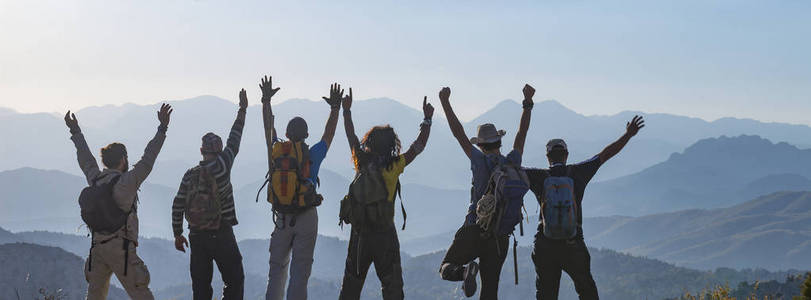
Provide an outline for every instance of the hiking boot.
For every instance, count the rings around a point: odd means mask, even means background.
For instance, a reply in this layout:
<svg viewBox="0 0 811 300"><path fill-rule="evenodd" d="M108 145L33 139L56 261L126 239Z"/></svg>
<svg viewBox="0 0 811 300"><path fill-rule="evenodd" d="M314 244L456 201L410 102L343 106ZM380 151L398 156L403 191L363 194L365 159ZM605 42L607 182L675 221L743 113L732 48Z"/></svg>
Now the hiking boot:
<svg viewBox="0 0 811 300"><path fill-rule="evenodd" d="M475 262L470 262L465 269L463 275L463 286L462 288L466 297L472 297L476 293L477 287L476 277L478 273L479 269L479 265Z"/></svg>

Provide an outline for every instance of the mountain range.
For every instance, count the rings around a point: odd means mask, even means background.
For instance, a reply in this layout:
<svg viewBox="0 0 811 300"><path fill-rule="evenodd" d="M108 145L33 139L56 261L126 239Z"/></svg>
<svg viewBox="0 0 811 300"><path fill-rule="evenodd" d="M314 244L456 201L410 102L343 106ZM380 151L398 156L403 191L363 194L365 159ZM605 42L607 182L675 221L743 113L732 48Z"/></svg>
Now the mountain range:
<svg viewBox="0 0 811 300"><path fill-rule="evenodd" d="M758 135L776 142L787 142L803 148L811 146L811 126L760 122L752 120L727 118L709 122L700 119L664 114L645 114L648 125L620 156L597 175L597 180L606 180L634 173L665 160L671 155L704 138L750 134ZM569 142L572 161L589 158L623 133L625 122L638 112L625 112L610 116L584 116L568 109L559 103L551 100L536 103L523 162L529 166L547 166L543 147L549 138L563 137ZM184 171L199 160L200 137L208 130L226 136L235 115L236 107L233 102L211 96L169 102L176 107L167 139L154 171L149 178L150 182L172 187L177 186ZM0 161L0 171L26 167L61 170L74 174L79 174L72 145L60 116L43 113L27 114L6 111L0 115L0 139L10 142L0 149L0 156L11 158ZM157 105L126 104L118 106L111 105L81 109L76 112L91 149L98 149L109 142L118 141L127 144L133 163L158 125L154 115ZM403 182L448 189L468 189L470 177L469 165L450 133L441 111L436 111L435 125L426 150L402 177ZM377 124L391 124L399 134L405 149L416 137L422 113L395 100L380 98L359 101L352 107L359 136L367 128ZM234 168L234 182L238 187L259 180L266 173L263 136L259 105L254 105L249 108L242 149ZM277 121L276 127L283 130L291 116L300 115L308 121L310 132L309 143L313 144L320 138L328 112L327 104L303 99L292 99L273 106ZM476 125L489 121L506 130L505 152L511 145L521 111L520 103L505 99L483 114L464 124L468 135L475 135ZM339 123L334 144L323 166L349 179L353 174L348 147L343 134L342 122ZM465 105L461 100L454 105Z"/></svg>

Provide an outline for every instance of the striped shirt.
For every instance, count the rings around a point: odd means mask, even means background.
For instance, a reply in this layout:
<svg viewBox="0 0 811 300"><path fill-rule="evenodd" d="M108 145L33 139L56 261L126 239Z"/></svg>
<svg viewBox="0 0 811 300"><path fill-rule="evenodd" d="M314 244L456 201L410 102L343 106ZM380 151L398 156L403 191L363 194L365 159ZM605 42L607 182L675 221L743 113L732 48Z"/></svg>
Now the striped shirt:
<svg viewBox="0 0 811 300"><path fill-rule="evenodd" d="M188 170L184 175L177 194L173 202L172 211L172 223L173 231L175 236L182 235L183 231L183 217L186 212L186 198L191 187L201 189L201 187L192 187L191 185L195 178L199 177L200 168L206 168L216 182L219 199L221 203L221 222L232 226L238 224L235 211L233 192L230 176L233 163L239 149L244 122L238 118L233 125L226 144L226 147L219 153L215 159L201 161L198 166ZM196 224L189 224L189 229L194 229Z"/></svg>

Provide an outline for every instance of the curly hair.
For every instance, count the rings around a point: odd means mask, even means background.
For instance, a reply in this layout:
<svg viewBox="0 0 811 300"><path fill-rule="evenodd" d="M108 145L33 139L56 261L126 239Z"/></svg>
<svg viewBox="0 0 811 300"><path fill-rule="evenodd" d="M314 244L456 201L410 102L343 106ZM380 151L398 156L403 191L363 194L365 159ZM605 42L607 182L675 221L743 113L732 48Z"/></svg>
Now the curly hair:
<svg viewBox="0 0 811 300"><path fill-rule="evenodd" d="M360 151L353 151L353 160L356 170L362 165L374 162L385 168L390 167L392 163L396 162L401 152L401 142L394 130L390 125L383 125L371 128L364 136L360 143Z"/></svg>

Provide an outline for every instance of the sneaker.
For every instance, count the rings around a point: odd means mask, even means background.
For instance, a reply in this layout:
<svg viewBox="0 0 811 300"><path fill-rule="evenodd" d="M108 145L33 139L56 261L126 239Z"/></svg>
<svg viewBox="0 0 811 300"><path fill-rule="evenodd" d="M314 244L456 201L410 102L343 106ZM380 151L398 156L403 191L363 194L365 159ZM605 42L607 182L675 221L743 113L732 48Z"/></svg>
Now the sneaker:
<svg viewBox="0 0 811 300"><path fill-rule="evenodd" d="M462 288L466 297L472 297L476 293L477 287L476 277L480 268L476 262L470 262L467 266L463 274L463 286Z"/></svg>

